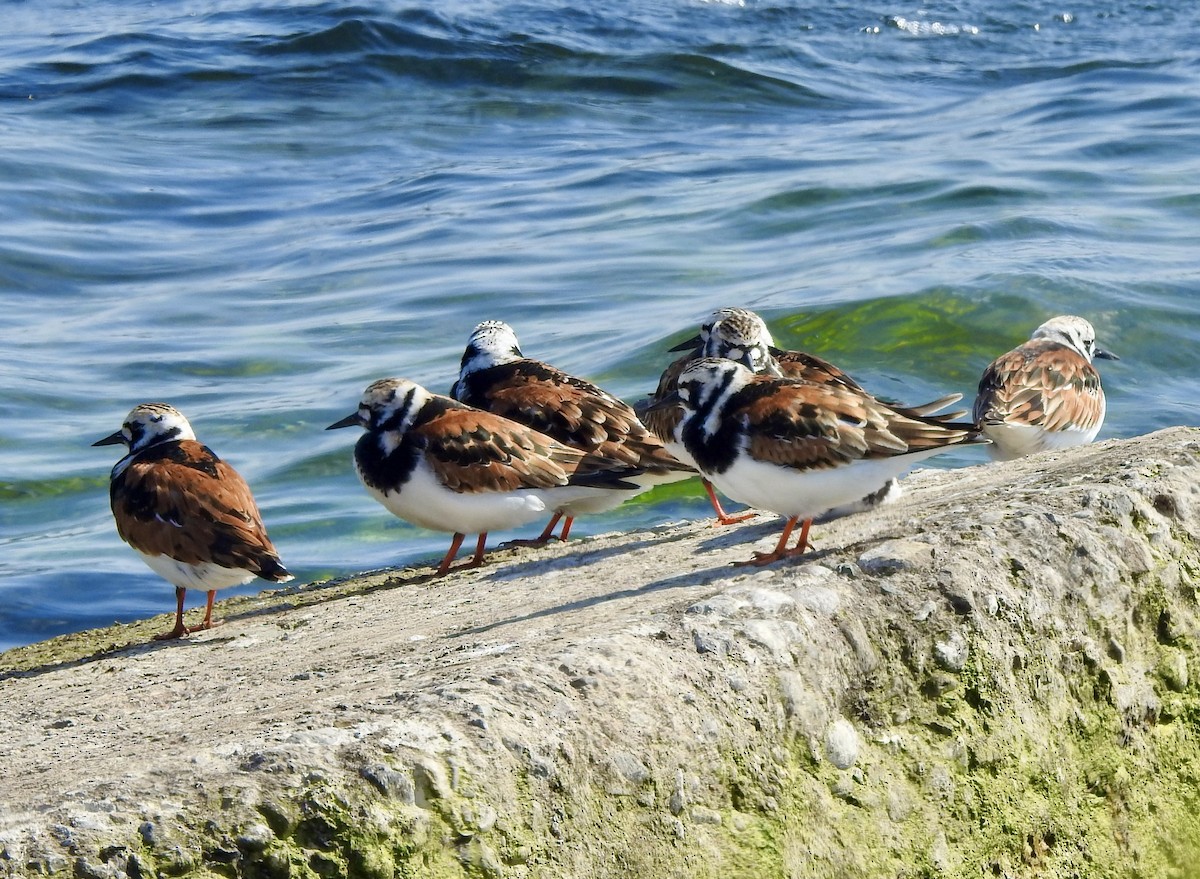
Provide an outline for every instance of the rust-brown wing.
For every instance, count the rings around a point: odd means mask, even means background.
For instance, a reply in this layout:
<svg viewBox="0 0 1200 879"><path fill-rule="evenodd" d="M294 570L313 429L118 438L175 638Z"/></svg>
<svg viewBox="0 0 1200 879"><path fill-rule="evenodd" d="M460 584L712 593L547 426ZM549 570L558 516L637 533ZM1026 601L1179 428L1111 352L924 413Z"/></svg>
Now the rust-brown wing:
<svg viewBox="0 0 1200 879"><path fill-rule="evenodd" d="M445 487L458 492L501 492L533 488L549 488L568 484L579 471L620 470L613 462L601 462L580 450L566 446L531 428L490 412L468 408L452 408L411 430L423 445L426 460Z"/></svg>
<svg viewBox="0 0 1200 879"><path fill-rule="evenodd" d="M750 395L752 400L737 410L746 423L750 455L758 460L799 469L820 469L837 466L865 456L868 450L866 431L868 425L867 414L855 399L839 394L831 387L803 381L758 378L741 393L760 389L760 393Z"/></svg>
<svg viewBox="0 0 1200 879"><path fill-rule="evenodd" d="M211 562L227 567L251 570L276 569L279 558L268 536L249 486L235 470L197 441L180 441L141 454L112 482L111 499L118 530L123 539L144 553L166 556L188 564Z"/></svg>
<svg viewBox="0 0 1200 879"><path fill-rule="evenodd" d="M1044 426L1051 431L1073 429L1087 431L1097 427L1104 415L1104 400L1098 372L1082 358L1077 362L1056 372L1058 377L1063 383L1063 389L1057 393L1042 395L1045 417Z"/></svg>
<svg viewBox="0 0 1200 879"><path fill-rule="evenodd" d="M494 368L474 378L490 379L483 391L482 408L526 425L562 443L614 462L661 471L687 468L672 457L639 419L630 406L592 383L537 361L524 360Z"/></svg>
<svg viewBox="0 0 1200 879"><path fill-rule="evenodd" d="M770 349L785 377L801 379L823 384L828 384L854 391L867 393L859 383L841 369L817 356L800 351L788 351ZM950 394L926 403L911 406L888 400L881 401L906 414L921 417L936 416L936 420L947 422L955 421L967 414L965 410L946 412L940 411L961 399L962 394Z"/></svg>
<svg viewBox="0 0 1200 879"><path fill-rule="evenodd" d="M487 395L488 410L523 423L561 442L593 452L604 445L616 447L622 434L636 433L640 425L627 406L598 387L543 364L526 361L489 387Z"/></svg>
<svg viewBox="0 0 1200 879"><path fill-rule="evenodd" d="M827 383L854 390L862 390L861 386L841 369L817 356L801 351L770 349L785 377L801 379L817 383Z"/></svg>
<svg viewBox="0 0 1200 879"><path fill-rule="evenodd" d="M976 421L981 424L1011 423L1040 426L1051 431L1070 429L1089 430L1102 418L1104 406L1099 374L1084 357L1064 346L1037 339L997 359L985 371L980 383L974 411Z"/></svg>
<svg viewBox="0 0 1200 879"><path fill-rule="evenodd" d="M864 393L834 385L765 377L758 377L741 392L747 402L736 411L746 422L750 453L757 459L801 469L817 469L837 466L864 458L887 457L973 440L975 435L971 425L954 425L909 416Z"/></svg>

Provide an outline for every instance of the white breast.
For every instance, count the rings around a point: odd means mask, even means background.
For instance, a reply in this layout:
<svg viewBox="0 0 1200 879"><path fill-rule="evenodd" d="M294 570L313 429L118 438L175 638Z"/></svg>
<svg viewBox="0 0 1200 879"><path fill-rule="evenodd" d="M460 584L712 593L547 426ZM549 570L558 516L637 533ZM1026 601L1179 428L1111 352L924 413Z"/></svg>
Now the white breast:
<svg viewBox="0 0 1200 879"><path fill-rule="evenodd" d="M698 470L698 466L694 458L688 451L682 441L677 436L668 441L664 441L664 446L669 453L679 461ZM677 428L676 434L680 433ZM686 474L685 478L691 474Z"/></svg>

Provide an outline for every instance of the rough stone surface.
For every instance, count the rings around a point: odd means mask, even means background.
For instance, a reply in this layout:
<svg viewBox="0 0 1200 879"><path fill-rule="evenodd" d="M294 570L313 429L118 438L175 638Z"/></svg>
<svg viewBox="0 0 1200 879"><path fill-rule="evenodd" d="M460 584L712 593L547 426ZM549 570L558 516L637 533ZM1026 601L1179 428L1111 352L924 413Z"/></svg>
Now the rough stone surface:
<svg viewBox="0 0 1200 879"><path fill-rule="evenodd" d="M1127 877L1200 878L1200 697L1196 579L1200 566L1200 430L1178 429L1017 462L913 475L899 502L814 528L817 550L798 562L748 570L728 565L774 543L780 522L772 516L723 530L699 522L496 555L491 566L431 582L428 568L385 572L222 603L226 625L177 643L151 643L164 618L59 639L0 654L0 876L207 877Z"/></svg>
<svg viewBox="0 0 1200 879"><path fill-rule="evenodd" d="M826 736L826 755L832 764L839 769L848 769L853 766L857 758L859 749L859 741L857 733L852 723L843 718L839 718L830 726Z"/></svg>

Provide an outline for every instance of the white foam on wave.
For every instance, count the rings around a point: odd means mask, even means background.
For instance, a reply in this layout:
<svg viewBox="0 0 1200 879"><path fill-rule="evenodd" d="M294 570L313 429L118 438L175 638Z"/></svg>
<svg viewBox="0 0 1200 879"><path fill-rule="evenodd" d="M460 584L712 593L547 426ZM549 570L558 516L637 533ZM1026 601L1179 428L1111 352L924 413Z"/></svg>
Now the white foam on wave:
<svg viewBox="0 0 1200 879"><path fill-rule="evenodd" d="M884 21L887 25L914 35L925 36L966 35L979 35L980 29L976 26L967 24L961 25L935 21L929 21L909 19L901 16L890 16Z"/></svg>

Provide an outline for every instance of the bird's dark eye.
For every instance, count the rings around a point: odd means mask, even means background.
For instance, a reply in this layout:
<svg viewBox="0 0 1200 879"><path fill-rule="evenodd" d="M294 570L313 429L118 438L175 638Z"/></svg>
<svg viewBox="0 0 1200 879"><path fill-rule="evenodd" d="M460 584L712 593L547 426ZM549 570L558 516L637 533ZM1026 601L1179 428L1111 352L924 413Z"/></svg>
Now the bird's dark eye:
<svg viewBox="0 0 1200 879"><path fill-rule="evenodd" d="M155 414L157 415L152 415L150 420L154 423L159 423L163 421L163 415L159 414Z"/></svg>

